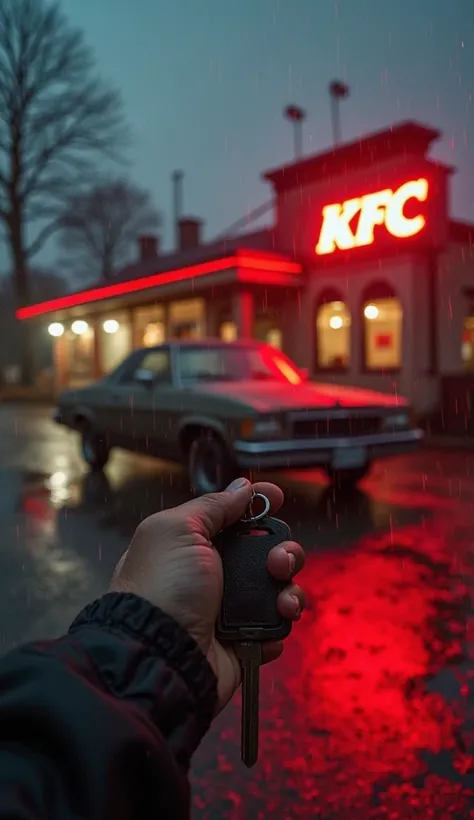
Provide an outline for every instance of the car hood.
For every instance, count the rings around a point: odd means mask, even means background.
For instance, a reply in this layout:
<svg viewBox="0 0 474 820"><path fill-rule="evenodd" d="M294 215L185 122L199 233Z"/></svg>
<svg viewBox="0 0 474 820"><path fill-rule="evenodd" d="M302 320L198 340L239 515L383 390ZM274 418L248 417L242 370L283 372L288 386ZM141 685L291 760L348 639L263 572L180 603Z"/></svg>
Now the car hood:
<svg viewBox="0 0 474 820"><path fill-rule="evenodd" d="M406 399L374 391L323 383L307 382L297 385L276 381L252 381L209 382L205 385L199 385L199 392L234 399L240 404L245 404L261 412L272 412L295 409L347 407L376 407L390 408L405 407L409 404Z"/></svg>

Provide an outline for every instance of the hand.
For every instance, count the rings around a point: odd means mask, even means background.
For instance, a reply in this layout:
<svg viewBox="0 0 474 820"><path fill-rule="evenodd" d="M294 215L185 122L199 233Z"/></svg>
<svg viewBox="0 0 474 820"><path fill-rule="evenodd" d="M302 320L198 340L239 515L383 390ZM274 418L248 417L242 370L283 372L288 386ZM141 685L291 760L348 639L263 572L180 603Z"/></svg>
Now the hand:
<svg viewBox="0 0 474 820"><path fill-rule="evenodd" d="M222 566L220 558L212 543L215 534L245 516L253 491L263 493L270 501L270 512L276 512L283 503L283 492L271 483L257 483L252 486L246 479L237 479L224 492L206 495L149 517L138 526L130 546L118 564L111 583L111 591L131 592L147 599L177 621L197 642L216 675L218 684L218 712L226 705L240 684L240 666L233 649L220 645L215 637L214 630L221 604L223 588ZM300 545L294 542L284 542L270 551L268 558L268 570L274 578L289 583L278 596L278 608L281 616L294 621L300 618L305 603L303 591L291 581L304 565L304 554ZM268 642L263 645L263 663L273 661L282 654L283 642Z"/></svg>

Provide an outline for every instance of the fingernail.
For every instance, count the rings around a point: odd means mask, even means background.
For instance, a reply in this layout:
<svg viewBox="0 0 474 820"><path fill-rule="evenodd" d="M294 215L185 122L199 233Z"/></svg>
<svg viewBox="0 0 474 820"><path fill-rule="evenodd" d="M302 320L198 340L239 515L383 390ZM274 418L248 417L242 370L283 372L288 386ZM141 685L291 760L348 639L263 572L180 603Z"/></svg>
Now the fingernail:
<svg viewBox="0 0 474 820"><path fill-rule="evenodd" d="M299 619L301 616L301 608L299 600L297 596L296 595L292 595L291 597L293 601L296 605L296 608L295 617Z"/></svg>
<svg viewBox="0 0 474 820"><path fill-rule="evenodd" d="M228 491L235 491L241 489L246 486L247 486L247 482L245 478L239 478L231 482L226 489Z"/></svg>
<svg viewBox="0 0 474 820"><path fill-rule="evenodd" d="M289 564L289 571L290 575L292 575L294 571L296 562L295 556L289 552L288 556Z"/></svg>

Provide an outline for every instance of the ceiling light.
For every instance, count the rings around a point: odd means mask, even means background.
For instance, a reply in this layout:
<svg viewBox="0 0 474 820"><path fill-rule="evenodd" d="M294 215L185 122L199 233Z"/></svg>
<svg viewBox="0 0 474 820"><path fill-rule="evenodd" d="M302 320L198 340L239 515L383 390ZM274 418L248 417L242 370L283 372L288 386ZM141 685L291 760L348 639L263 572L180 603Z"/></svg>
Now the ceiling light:
<svg viewBox="0 0 474 820"><path fill-rule="evenodd" d="M119 328L119 324L116 320L112 319L111 319L104 321L103 326L104 331L109 334L112 334L117 332Z"/></svg>
<svg viewBox="0 0 474 820"><path fill-rule="evenodd" d="M54 322L49 325L48 329L48 333L53 337L59 337L63 335L64 331L64 327L61 323L57 322Z"/></svg>
<svg viewBox="0 0 474 820"><path fill-rule="evenodd" d="M77 335L82 335L86 333L89 328L89 326L87 322L83 320L77 320L72 323L71 328L72 332Z"/></svg>

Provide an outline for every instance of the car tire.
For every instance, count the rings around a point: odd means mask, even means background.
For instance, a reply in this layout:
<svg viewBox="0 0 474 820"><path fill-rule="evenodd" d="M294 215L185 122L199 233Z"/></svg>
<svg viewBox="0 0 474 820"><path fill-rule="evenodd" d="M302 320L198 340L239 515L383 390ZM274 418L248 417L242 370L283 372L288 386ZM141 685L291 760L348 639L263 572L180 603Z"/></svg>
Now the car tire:
<svg viewBox="0 0 474 820"><path fill-rule="evenodd" d="M204 431L191 441L188 456L188 471L192 492L197 496L213 492L223 491L238 475L238 469L234 459L222 439L211 431Z"/></svg>
<svg viewBox="0 0 474 820"><path fill-rule="evenodd" d="M88 465L92 471L101 471L109 459L110 451L104 437L95 432L88 424L81 427L81 446L82 456L84 460Z"/></svg>
<svg viewBox="0 0 474 820"><path fill-rule="evenodd" d="M355 488L357 484L367 476L371 469L371 463L368 463L360 467L351 469L334 470L330 468L327 471L329 477L334 487L337 491L346 492Z"/></svg>

